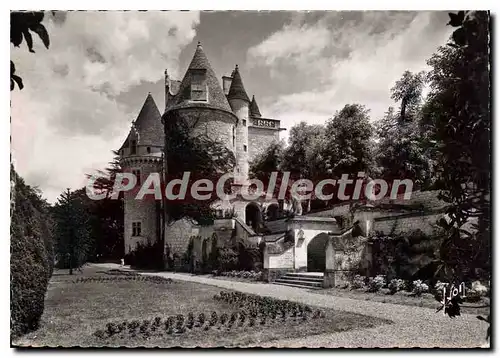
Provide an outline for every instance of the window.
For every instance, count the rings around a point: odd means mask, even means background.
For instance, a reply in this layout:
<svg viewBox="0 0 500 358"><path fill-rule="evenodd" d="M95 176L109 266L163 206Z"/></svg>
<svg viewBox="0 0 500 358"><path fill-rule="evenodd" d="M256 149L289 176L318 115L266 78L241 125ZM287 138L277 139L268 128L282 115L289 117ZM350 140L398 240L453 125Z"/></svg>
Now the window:
<svg viewBox="0 0 500 358"><path fill-rule="evenodd" d="M141 222L132 222L132 236L141 236Z"/></svg>
<svg viewBox="0 0 500 358"><path fill-rule="evenodd" d="M247 121L244 119L241 121L243 122L243 126L246 126Z"/></svg>
<svg viewBox="0 0 500 358"><path fill-rule="evenodd" d="M141 171L138 169L133 169L132 172L132 174L136 177L137 181L136 180L137 185L140 185L141 183Z"/></svg>
<svg viewBox="0 0 500 358"><path fill-rule="evenodd" d="M247 151L247 145L243 145L243 148L246 153Z"/></svg>
<svg viewBox="0 0 500 358"><path fill-rule="evenodd" d="M207 93L206 74L206 70L191 70L191 100L196 101L207 101Z"/></svg>
<svg viewBox="0 0 500 358"><path fill-rule="evenodd" d="M147 147L147 153L151 153L151 148L149 147Z"/></svg>
<svg viewBox="0 0 500 358"><path fill-rule="evenodd" d="M232 141L234 147L235 144L235 128L233 125L232 130Z"/></svg>
<svg viewBox="0 0 500 358"><path fill-rule="evenodd" d="M136 154L137 148L137 144L136 140L132 140L131 143L131 154Z"/></svg>

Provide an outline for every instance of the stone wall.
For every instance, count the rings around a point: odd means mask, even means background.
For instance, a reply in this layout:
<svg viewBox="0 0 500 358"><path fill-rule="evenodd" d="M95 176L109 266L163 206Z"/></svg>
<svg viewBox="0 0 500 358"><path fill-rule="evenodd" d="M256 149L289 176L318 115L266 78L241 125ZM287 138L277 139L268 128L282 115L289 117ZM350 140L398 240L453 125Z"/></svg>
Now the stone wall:
<svg viewBox="0 0 500 358"><path fill-rule="evenodd" d="M294 265L294 250L293 246L289 248L286 251L281 254L269 254L269 268L292 269L293 269Z"/></svg>
<svg viewBox="0 0 500 358"><path fill-rule="evenodd" d="M140 188L140 185L136 188L124 193L124 236L125 254L134 250L138 242L145 243L154 243L158 239L159 231L159 224L160 202L156 200L153 196L146 196L141 200L135 199ZM141 172L141 185L145 181L149 174L160 172L162 166L156 160L145 158L138 158L138 160L132 160L128 159L123 171L130 172L134 169L139 169ZM141 222L141 233L140 237L136 237L132 236L133 233L132 222Z"/></svg>
<svg viewBox="0 0 500 358"><path fill-rule="evenodd" d="M266 227L273 233L286 231L287 229L287 225L286 218L283 219L282 219L271 221L265 222Z"/></svg>
<svg viewBox="0 0 500 358"><path fill-rule="evenodd" d="M258 155L268 148L273 142L279 142L279 130L250 126L248 129L249 155L248 157L250 162Z"/></svg>
<svg viewBox="0 0 500 358"><path fill-rule="evenodd" d="M230 104L232 109L238 118L238 122L235 128L235 139L234 148L237 165L235 169L235 183L244 183L248 178L249 162L248 164L249 146L248 140L249 110L249 105L248 101L240 99L231 99Z"/></svg>
<svg viewBox="0 0 500 358"><path fill-rule="evenodd" d="M188 248L189 242L190 237L198 235L199 231L198 227L191 219L184 218L171 223L170 223L165 226L165 244L168 245L171 255L176 254L180 256L184 254Z"/></svg>
<svg viewBox="0 0 500 358"><path fill-rule="evenodd" d="M419 214L398 214L381 217L378 217L374 219L372 230L373 233L380 232L387 235L391 233L397 234L404 233L408 233L416 230L420 230L426 234L431 235L438 227L436 223L440 218L444 217L444 213L438 212L439 213Z"/></svg>
<svg viewBox="0 0 500 358"><path fill-rule="evenodd" d="M202 134L207 136L212 139L217 140L225 144L226 147L234 152L233 137L233 131L237 119L235 115L225 111L208 108L186 108L184 109L179 109L178 112L181 118L187 122L193 129L193 134L198 135Z"/></svg>

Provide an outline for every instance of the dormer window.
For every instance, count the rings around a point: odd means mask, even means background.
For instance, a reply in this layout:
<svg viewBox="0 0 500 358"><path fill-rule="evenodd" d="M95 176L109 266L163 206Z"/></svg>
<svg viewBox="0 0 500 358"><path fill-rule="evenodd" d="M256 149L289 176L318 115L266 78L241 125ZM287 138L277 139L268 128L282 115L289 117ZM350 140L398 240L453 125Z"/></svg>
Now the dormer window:
<svg viewBox="0 0 500 358"><path fill-rule="evenodd" d="M136 154L137 150L137 144L136 140L132 140L131 143L131 152L132 156L134 154Z"/></svg>
<svg viewBox="0 0 500 358"><path fill-rule="evenodd" d="M207 101L207 95L208 95L206 79L206 70L191 70L191 100L196 101Z"/></svg>

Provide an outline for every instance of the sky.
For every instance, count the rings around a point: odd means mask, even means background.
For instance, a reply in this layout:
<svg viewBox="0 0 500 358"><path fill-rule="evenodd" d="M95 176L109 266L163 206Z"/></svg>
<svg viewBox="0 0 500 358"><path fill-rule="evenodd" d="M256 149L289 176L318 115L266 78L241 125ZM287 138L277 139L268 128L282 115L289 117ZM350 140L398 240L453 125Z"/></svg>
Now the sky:
<svg viewBox="0 0 500 358"><path fill-rule="evenodd" d="M28 184L39 187L48 201L53 203L65 188L77 189L85 186L85 175L104 168L113 156L112 152L121 146L149 91L162 113L164 109L164 70L174 79L182 79L199 40L219 79L230 72L238 64L247 93L255 96L264 117L280 119L282 127L289 128L303 120L309 123L324 123L346 104L359 103L369 108L372 121L380 119L389 106L398 106L390 98L390 89L406 69L415 72L428 69L426 61L440 46L445 44L451 33L446 12L247 12L240 11L214 12L185 11L181 12L123 12L61 12L46 15L43 22L52 41L48 49L34 36L35 53L30 53L24 43L18 48L11 47L11 58L16 65L16 73L23 78L25 89L11 91L11 153L15 168ZM286 139L287 130L281 136Z"/></svg>

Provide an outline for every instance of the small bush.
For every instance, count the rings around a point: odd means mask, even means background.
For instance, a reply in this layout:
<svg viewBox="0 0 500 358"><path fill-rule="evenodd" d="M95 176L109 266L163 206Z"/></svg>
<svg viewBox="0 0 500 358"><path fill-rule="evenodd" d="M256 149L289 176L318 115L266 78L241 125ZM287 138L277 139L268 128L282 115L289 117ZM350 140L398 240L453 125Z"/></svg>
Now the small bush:
<svg viewBox="0 0 500 358"><path fill-rule="evenodd" d="M366 280L365 276L357 275L355 275L351 283L351 288L353 289L357 289L364 288L365 286L365 280Z"/></svg>
<svg viewBox="0 0 500 358"><path fill-rule="evenodd" d="M401 279L392 279L389 284L388 286L390 290L391 293L393 294L399 291L401 291L405 289L406 285L405 281Z"/></svg>
<svg viewBox="0 0 500 358"><path fill-rule="evenodd" d="M223 249L219 249L219 258L218 256L219 262L219 266L222 271L229 271L234 270L239 267L238 266L238 255L235 251L230 248L221 248Z"/></svg>
<svg viewBox="0 0 500 358"><path fill-rule="evenodd" d="M416 296L420 296L423 293L425 293L429 291L429 289L428 285L424 283L420 280L415 280L417 281L413 281L412 286L412 293L416 295Z"/></svg>
<svg viewBox="0 0 500 358"><path fill-rule="evenodd" d="M383 288L386 284L385 276L381 275L378 275L374 278L370 278L369 281L368 286L368 290L371 292L376 292Z"/></svg>
<svg viewBox="0 0 500 358"><path fill-rule="evenodd" d="M474 281L473 283L472 281L471 287L472 291L478 292L477 293L481 296L485 296L488 294L489 290L489 288L485 285L484 285L479 281Z"/></svg>

